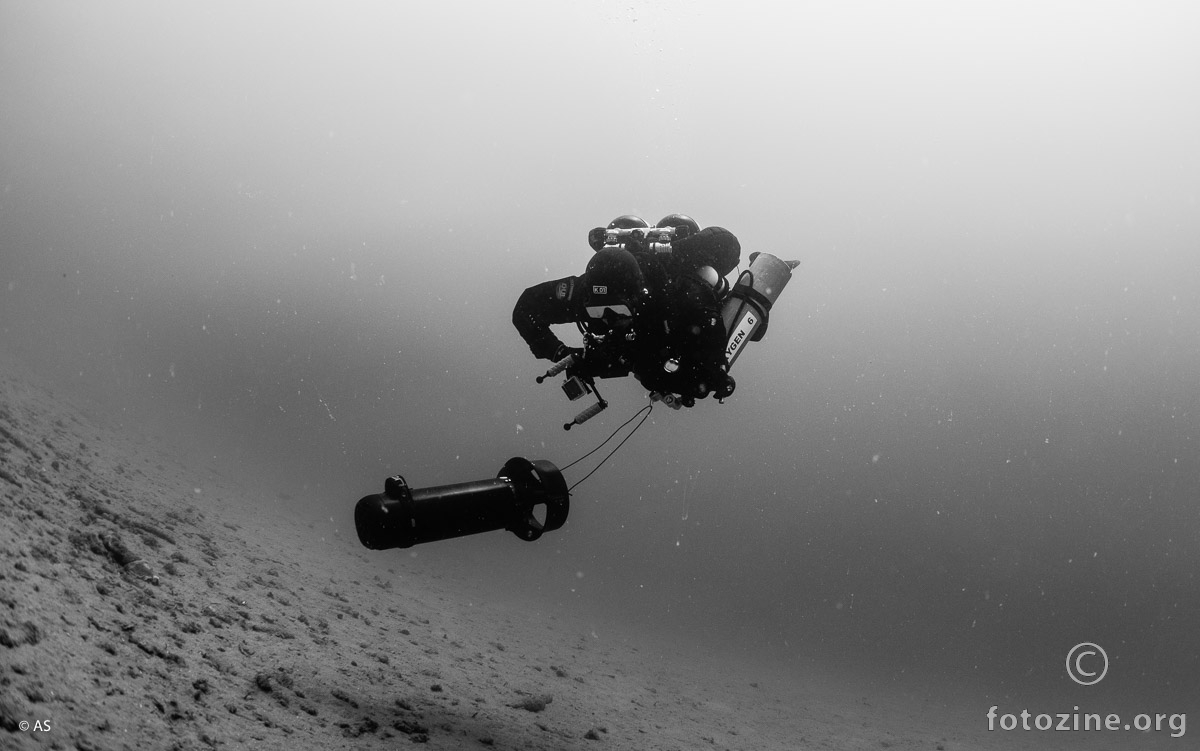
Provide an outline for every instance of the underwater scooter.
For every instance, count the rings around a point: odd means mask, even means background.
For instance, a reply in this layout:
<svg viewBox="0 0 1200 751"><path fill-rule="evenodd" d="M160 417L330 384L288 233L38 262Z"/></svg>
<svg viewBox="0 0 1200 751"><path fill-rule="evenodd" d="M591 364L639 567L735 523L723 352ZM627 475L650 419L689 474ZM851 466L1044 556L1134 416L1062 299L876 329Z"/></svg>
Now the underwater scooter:
<svg viewBox="0 0 1200 751"><path fill-rule="evenodd" d="M551 462L514 457L507 462L494 479L421 489L411 488L402 476L395 475L386 479L383 493L362 497L355 507L355 525L361 544L370 549L408 548L416 544L504 529L527 541L537 540L543 532L561 529L569 513L569 491L561 472Z"/></svg>

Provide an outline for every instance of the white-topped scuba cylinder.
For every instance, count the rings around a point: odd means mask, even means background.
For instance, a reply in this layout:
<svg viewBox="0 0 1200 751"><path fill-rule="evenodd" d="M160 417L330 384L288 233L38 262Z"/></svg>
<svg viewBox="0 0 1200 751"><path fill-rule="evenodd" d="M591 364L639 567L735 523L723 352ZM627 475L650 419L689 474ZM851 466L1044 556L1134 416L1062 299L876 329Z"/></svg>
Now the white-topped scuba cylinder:
<svg viewBox="0 0 1200 751"><path fill-rule="evenodd" d="M748 341L760 341L766 332L770 310L790 279L794 268L799 265L799 261L784 261L768 253L754 253L749 268L741 273L722 308L722 318L727 334L725 353L727 364L731 367Z"/></svg>

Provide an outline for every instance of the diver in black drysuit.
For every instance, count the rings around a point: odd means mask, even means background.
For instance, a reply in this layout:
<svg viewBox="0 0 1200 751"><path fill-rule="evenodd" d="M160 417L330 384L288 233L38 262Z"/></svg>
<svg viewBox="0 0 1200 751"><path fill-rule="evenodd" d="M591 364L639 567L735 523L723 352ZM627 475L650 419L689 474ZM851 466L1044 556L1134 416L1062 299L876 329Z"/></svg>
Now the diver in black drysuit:
<svg viewBox="0 0 1200 751"><path fill-rule="evenodd" d="M722 400L735 389L725 359L726 334L719 306L729 287L723 278L738 266L741 246L734 234L719 226L700 229L694 220L682 215L669 215L656 226L676 228L670 252L658 253L636 238L626 237L620 246L604 245L604 229L596 228L588 236L595 253L583 274L545 282L525 289L513 310L513 324L536 357L557 362L572 354L576 363L567 371L591 377L609 378L633 374L646 389L664 395L678 395L686 407L711 394ZM589 345L584 349L568 347L550 329L551 324L578 323ZM643 220L625 215L611 222L608 229L649 227Z"/></svg>

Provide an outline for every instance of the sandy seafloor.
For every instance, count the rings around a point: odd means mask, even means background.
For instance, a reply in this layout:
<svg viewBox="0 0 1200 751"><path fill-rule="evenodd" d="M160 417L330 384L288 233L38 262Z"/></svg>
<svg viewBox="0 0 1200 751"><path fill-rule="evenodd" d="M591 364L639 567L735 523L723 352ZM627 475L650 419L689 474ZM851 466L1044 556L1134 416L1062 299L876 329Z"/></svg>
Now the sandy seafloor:
<svg viewBox="0 0 1200 751"><path fill-rule="evenodd" d="M4 366L0 380L0 749L404 748L416 744L435 749L817 749L1128 748L1129 737L987 733L983 713L948 684L917 690L826 673L787 673L624 624L561 615L537 601L493 594L473 583L471 565L431 567L406 551L371 552L359 547L349 519L316 520L289 513L289 498L240 487L202 463L181 458L154 436L124 433Z"/></svg>

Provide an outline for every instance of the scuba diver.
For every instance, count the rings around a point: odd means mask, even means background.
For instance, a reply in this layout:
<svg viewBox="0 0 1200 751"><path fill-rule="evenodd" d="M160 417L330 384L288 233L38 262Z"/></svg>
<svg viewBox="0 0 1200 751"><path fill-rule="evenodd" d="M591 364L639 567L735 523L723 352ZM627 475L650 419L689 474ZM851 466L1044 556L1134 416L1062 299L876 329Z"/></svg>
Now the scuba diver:
<svg viewBox="0 0 1200 751"><path fill-rule="evenodd" d="M521 294L512 313L514 325L535 356L555 363L538 381L566 372L563 390L572 401L590 393L598 399L562 427L567 430L590 419L608 406L595 387L595 379L634 375L650 392L651 400L595 448L561 469L548 461L511 457L494 479L425 488L412 488L401 474L386 478L383 492L364 496L355 507L355 525L361 544L375 551L504 529L529 542L564 525L569 511L571 493L601 467L647 419L656 401L677 409L711 395L720 400L733 394L735 384L728 372L748 343L761 341L767 330L770 312L799 262L783 260L767 252L753 252L731 288L725 277L739 266L741 247L735 235L719 227L700 229L693 219L673 213L653 227L628 214L588 233L594 253L583 274L533 285ZM582 478L569 486L561 473L592 455L640 416L640 421ZM551 325L577 323L583 338L582 348L567 347L551 330Z"/></svg>
<svg viewBox="0 0 1200 751"><path fill-rule="evenodd" d="M671 213L652 228L640 218L627 214L589 232L588 239L594 253L582 275L544 282L524 290L513 311L513 324L536 357L559 363L567 373L593 385L593 379L632 375L657 398L674 407L693 406L696 400L711 395L720 400L732 395L736 384L728 372L726 327L720 308L730 289L725 277L739 265L740 245L734 234L721 227L700 228L693 218ZM567 347L550 329L553 324L577 323L585 341L582 348Z"/></svg>

